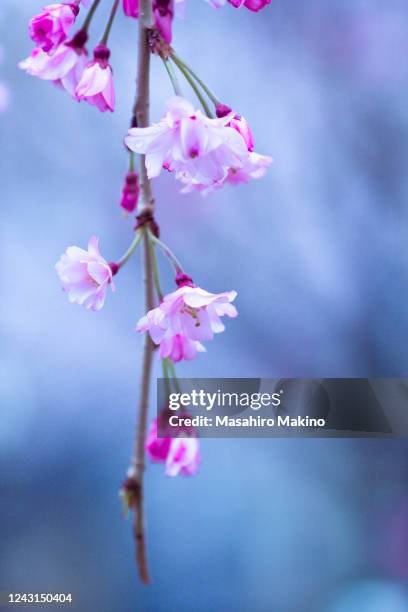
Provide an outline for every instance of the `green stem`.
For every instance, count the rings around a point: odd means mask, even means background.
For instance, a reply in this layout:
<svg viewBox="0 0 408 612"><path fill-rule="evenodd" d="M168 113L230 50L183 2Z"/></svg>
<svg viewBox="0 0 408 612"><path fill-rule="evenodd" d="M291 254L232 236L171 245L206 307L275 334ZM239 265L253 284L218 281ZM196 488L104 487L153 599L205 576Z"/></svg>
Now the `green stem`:
<svg viewBox="0 0 408 612"><path fill-rule="evenodd" d="M171 388L170 384L168 368L167 359L162 359L162 366L163 376L165 383L165 388L167 399L168 399L171 393Z"/></svg>
<svg viewBox="0 0 408 612"><path fill-rule="evenodd" d="M129 248L119 261L117 263L118 267L121 268L125 265L130 258L132 256L140 242L142 237L142 233L141 231L137 231L134 239Z"/></svg>
<svg viewBox="0 0 408 612"><path fill-rule="evenodd" d="M154 236L150 230L147 230L149 234L150 240L156 245L160 247L163 252L171 262L175 269L176 273L183 273L182 267L180 263L172 251L162 242L155 236Z"/></svg>
<svg viewBox="0 0 408 612"><path fill-rule="evenodd" d="M107 45L108 40L109 36L116 14L119 4L119 0L114 0L111 11L110 16L106 25L104 33L100 42L100 44Z"/></svg>
<svg viewBox="0 0 408 612"><path fill-rule="evenodd" d="M195 72L195 71L173 52L171 56L177 63L182 65L190 74L202 88L216 107L220 102L217 97L208 87L202 80Z"/></svg>
<svg viewBox="0 0 408 612"><path fill-rule="evenodd" d="M134 152L129 150L129 172L134 172L135 166L135 159Z"/></svg>
<svg viewBox="0 0 408 612"><path fill-rule="evenodd" d="M153 278L156 291L158 298L160 302L163 300L163 294L161 289L159 272L155 246L156 245L152 244L153 264Z"/></svg>
<svg viewBox="0 0 408 612"><path fill-rule="evenodd" d="M171 56L172 59L184 76L194 91L202 106L205 112L208 117L213 118L213 115L201 91L192 77L188 71L183 64L178 61L174 56Z"/></svg>
<svg viewBox="0 0 408 612"><path fill-rule="evenodd" d="M181 91L177 77L173 69L173 67L171 63L168 59L162 58L163 63L165 67L169 77L175 94L179 96L181 95Z"/></svg>
<svg viewBox="0 0 408 612"><path fill-rule="evenodd" d="M167 367L170 372L174 385L176 389L177 393L181 394L181 389L177 376L175 367L173 362L171 359L167 359Z"/></svg>
<svg viewBox="0 0 408 612"><path fill-rule="evenodd" d="M94 0L94 1L85 19L82 28L80 29L86 32L87 32L95 12L100 2L100 0Z"/></svg>

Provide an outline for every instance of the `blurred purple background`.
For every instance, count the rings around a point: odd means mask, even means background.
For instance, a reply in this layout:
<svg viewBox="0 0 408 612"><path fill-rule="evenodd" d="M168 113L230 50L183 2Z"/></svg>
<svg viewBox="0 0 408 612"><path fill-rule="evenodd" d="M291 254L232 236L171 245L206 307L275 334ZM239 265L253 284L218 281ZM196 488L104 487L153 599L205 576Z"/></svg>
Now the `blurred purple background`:
<svg viewBox="0 0 408 612"><path fill-rule="evenodd" d="M1 46L0 85L9 89L9 108L0 114L2 218L0 402L1 531L0 590L74 592L78 610L162 612L400 612L408 610L408 505L407 482L408 446L404 441L356 440L204 440L202 470L197 478L170 480L154 465L147 470L148 551L154 583L149 589L139 586L134 566L130 525L122 519L117 493L127 465L133 436L142 340L133 330L144 306L137 256L117 279L117 290L100 313L92 314L68 303L52 266L70 243L85 246L91 233L100 235L103 254L109 259L119 258L132 238L132 219L124 219L117 205L127 161L122 144L133 98L137 37L135 21L119 18L110 41L119 108L108 116L17 70L16 63L31 52L27 20L42 7L39 1L2 0L0 11ZM222 99L244 115L253 126L257 150L276 159L266 178L244 187L227 188L207 198L180 195L171 176L162 176L155 184L161 233L199 284L211 291L237 289L240 314L195 362L178 367L183 377L404 376L407 371L408 312L406 308L408 197L407 0L316 0L275 0L258 15L228 6L216 12L202 0L189 0L187 21L175 23L174 48L203 76ZM153 62L151 119L158 120L171 90L160 61ZM111 3L104 0L91 32L97 40ZM166 261L162 267L165 288L173 287Z"/></svg>

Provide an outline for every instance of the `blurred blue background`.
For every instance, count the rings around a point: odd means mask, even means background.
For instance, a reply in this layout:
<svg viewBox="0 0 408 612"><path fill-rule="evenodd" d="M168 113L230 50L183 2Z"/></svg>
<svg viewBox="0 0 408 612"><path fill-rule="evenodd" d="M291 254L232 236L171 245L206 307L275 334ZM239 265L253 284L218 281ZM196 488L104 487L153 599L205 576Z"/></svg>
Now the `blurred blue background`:
<svg viewBox="0 0 408 612"><path fill-rule="evenodd" d="M400 612L408 610L408 498L407 485L408 445L405 441L351 440L204 440L201 472L196 478L168 480L158 466L149 466L147 476L148 552L154 583L148 589L140 586L135 570L130 525L122 517L117 492L127 466L133 435L141 360L141 339L133 330L143 308L138 256L117 279L117 291L98 314L68 304L52 266L70 243L85 246L90 235L97 233L106 259L117 259L130 243L133 221L122 216L118 203L127 159L121 142L127 128L134 91L137 36L134 20L117 19L111 41L118 105L112 116L75 102L52 85L25 75L15 67L33 48L27 34L27 20L42 7L39 1L2 0L0 8L1 47L0 83L9 89L10 107L0 115L2 219L1 229L1 326L0 403L1 527L0 590L74 592L77 610L161 612ZM207 346L209 352L178 368L183 377L404 376L407 371L408 312L406 307L408 196L407 0L275 0L258 15L228 6L217 12L201 0L189 0L187 21L175 23L174 48L201 74L224 101L246 116L253 128L258 152L274 156L275 162L265 178L246 186L227 188L207 198L180 195L171 176L162 176L155 184L161 233L199 284L211 291L238 290L239 319L227 321L227 331ZM155 60L152 81L152 120L158 120L171 90L159 60ZM92 29L93 41L99 36L111 4L104 0ZM163 262L164 287L172 288L168 265Z"/></svg>

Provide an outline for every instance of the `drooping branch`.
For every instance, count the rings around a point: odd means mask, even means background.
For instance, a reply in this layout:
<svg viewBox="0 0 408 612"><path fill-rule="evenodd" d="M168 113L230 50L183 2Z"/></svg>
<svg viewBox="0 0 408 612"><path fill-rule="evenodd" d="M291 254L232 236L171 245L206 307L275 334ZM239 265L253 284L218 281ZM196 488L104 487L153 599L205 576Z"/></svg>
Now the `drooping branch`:
<svg viewBox="0 0 408 612"><path fill-rule="evenodd" d="M144 487L145 449L150 383L154 348L150 336L146 333L143 355L143 359L140 396L138 409L135 441L127 486L132 495L134 514L133 530L136 548L136 557L141 579L146 585L150 581L146 553L146 544L144 510ZM151 25L151 17L152 13L151 0L139 0L139 38L137 84L137 93L133 115L139 127L146 127L149 123L150 73L150 51L148 43L148 32ZM154 307L154 273L152 247L147 227L143 227L143 256L145 303L146 312ZM150 180L148 179L144 156L140 158L140 201L139 214L148 212L153 213L154 205Z"/></svg>

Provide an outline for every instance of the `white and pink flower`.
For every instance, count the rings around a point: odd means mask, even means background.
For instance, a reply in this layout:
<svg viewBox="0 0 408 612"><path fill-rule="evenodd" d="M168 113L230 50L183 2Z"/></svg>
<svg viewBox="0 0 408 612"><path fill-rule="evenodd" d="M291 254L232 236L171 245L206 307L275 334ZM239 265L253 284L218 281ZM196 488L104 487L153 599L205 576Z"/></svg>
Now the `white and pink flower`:
<svg viewBox="0 0 408 612"><path fill-rule="evenodd" d="M188 284L181 284L177 290L165 296L159 306L151 310L139 320L136 330L140 332L148 332L153 342L160 347L160 358L169 358L174 362L194 359L198 353L206 350L202 343L204 341L212 340L215 333L220 333L224 331L225 327L221 320L222 315L233 318L237 316L237 310L232 304L237 294L233 291L215 294L206 291L187 281Z"/></svg>
<svg viewBox="0 0 408 612"><path fill-rule="evenodd" d="M101 44L94 49L94 60L87 65L76 88L76 96L79 101L85 100L90 104L95 106L102 112L108 111L113 112L115 107L115 96L112 69L109 63L110 51L105 45Z"/></svg>
<svg viewBox="0 0 408 612"><path fill-rule="evenodd" d="M56 264L55 268L60 278L64 290L67 294L70 302L82 305L87 309L98 311L103 307L105 301L108 285L113 291L115 288L112 280L113 276L111 267L99 252L99 241L96 236L92 236L89 241L87 251L76 246L69 247Z"/></svg>
<svg viewBox="0 0 408 612"><path fill-rule="evenodd" d="M69 33L74 23L79 11L78 4L73 2L68 3L56 3L45 6L42 13L32 18L29 23L29 32L32 39L43 51L50 53L66 40Z"/></svg>
<svg viewBox="0 0 408 612"><path fill-rule="evenodd" d="M23 69L30 75L35 76L43 80L49 80L66 90L74 97L76 97L75 91L87 63L87 55L84 46L86 39L86 34L79 32L72 41L59 45L50 55L38 47L34 48L30 56L18 64L19 68Z"/></svg>
<svg viewBox="0 0 408 612"><path fill-rule="evenodd" d="M204 186L210 186L217 182L223 182L227 177L229 168L241 167L249 152L244 139L239 132L228 125L233 118L234 114L214 119L206 117L200 110L195 110L191 103L179 96L175 96L168 101L166 114L160 122L146 128L131 128L125 140L126 144L133 152L146 154L146 165L149 178L153 178L159 175L163 167L171 172L175 172L176 178L196 181Z"/></svg>
<svg viewBox="0 0 408 612"><path fill-rule="evenodd" d="M180 437L158 437L158 419L153 419L146 441L146 451L152 462L159 463L157 462L165 463L165 472L167 476L174 477L178 475L183 475L187 476L196 474L201 461L199 443L198 439L193 432L188 433L184 431L180 431Z"/></svg>

